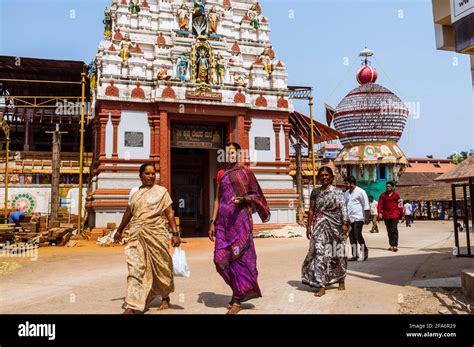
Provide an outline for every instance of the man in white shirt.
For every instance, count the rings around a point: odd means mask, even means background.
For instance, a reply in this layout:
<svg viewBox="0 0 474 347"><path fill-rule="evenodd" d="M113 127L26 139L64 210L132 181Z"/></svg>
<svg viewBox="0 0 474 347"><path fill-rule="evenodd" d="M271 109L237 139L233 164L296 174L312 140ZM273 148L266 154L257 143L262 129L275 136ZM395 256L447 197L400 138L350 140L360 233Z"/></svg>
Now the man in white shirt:
<svg viewBox="0 0 474 347"><path fill-rule="evenodd" d="M349 236L352 252L352 258L347 259L350 261L357 261L359 258L359 249L357 244L359 244L363 255L363 260L367 260L368 256L368 249L362 234L363 225L369 223L370 219L370 209L369 200L365 191L361 188L356 186L356 180L354 176L345 177L346 192L345 190L345 200L351 225Z"/></svg>
<svg viewBox="0 0 474 347"><path fill-rule="evenodd" d="M409 227L411 227L411 222L412 212L412 205L407 201L404 205L404 210L406 226Z"/></svg>
<svg viewBox="0 0 474 347"><path fill-rule="evenodd" d="M372 233L377 233L379 232L378 225L378 202L374 199L373 195L369 196L370 210L370 216L372 223L372 227L370 231Z"/></svg>

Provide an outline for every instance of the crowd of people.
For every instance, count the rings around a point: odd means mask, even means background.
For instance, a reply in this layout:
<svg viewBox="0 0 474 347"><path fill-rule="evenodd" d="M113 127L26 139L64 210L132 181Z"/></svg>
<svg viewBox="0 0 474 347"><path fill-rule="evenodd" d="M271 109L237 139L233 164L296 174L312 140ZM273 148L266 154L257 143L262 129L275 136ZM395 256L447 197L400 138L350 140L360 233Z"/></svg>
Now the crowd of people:
<svg viewBox="0 0 474 347"><path fill-rule="evenodd" d="M327 285L338 284L338 290L344 290L348 261L366 261L369 257L369 250L362 234L363 226L372 223L371 233L379 232L378 221L384 221L387 231L390 251L398 252L398 226L400 218L409 225L413 211L411 204L403 203L392 182L386 183L386 191L376 200L357 185L356 179L351 176L345 178L346 191L333 186L334 174L331 168L322 166L317 175L320 186L312 190L307 222L306 235L309 240L309 250L302 264L301 277L304 284L318 289L314 294L318 297L325 295ZM262 190L253 172L239 162L241 147L235 142L226 145L226 168L218 172L215 202L208 237L214 244L214 264L218 273L233 292L226 310L228 314L238 314L242 309L242 303L262 296L258 281L257 256L253 239L253 214L257 213L264 223L270 220L270 210ZM179 248L181 240L175 221L171 197L166 189L156 184L156 173L153 165L144 163L139 172L142 185L131 190L128 207L115 236L118 241L128 227L128 243L125 252L128 267L127 290L125 301L125 314L133 314L144 311L149 303L158 297L162 299L158 310L170 309L170 295L174 290L173 263L169 245ZM347 253L346 246L349 238L351 250Z"/></svg>

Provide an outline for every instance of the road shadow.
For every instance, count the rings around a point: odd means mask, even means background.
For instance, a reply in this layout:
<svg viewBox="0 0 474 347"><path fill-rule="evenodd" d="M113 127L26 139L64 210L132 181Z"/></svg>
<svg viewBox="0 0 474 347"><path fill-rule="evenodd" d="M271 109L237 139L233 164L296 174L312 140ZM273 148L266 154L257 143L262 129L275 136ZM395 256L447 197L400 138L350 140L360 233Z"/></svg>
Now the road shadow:
<svg viewBox="0 0 474 347"><path fill-rule="evenodd" d="M287 282L289 285L299 291L310 292L315 292L319 289L308 285L304 284L301 281L291 280ZM337 289L338 285L339 284L332 284L334 285L329 285L324 289L329 290Z"/></svg>
<svg viewBox="0 0 474 347"><path fill-rule="evenodd" d="M457 276L460 276L462 271L467 268L472 268L472 258L464 258L453 256L453 249L449 247L422 249L423 253L419 254L403 254L403 252L394 253L390 251L386 250L386 255L378 253L377 257L371 258L369 253L369 257L367 261L363 261L349 262L346 284L350 287L351 278L358 278L370 281L399 286L411 285L412 280L419 279L441 278ZM303 284L300 279L287 281L288 285L300 291L314 291L315 289ZM336 284L327 288L338 288Z"/></svg>
<svg viewBox="0 0 474 347"><path fill-rule="evenodd" d="M156 298L146 306L145 311L146 312L150 310L150 309L157 308L159 307L161 303L161 299ZM171 300L170 306L170 310L184 310L184 307L183 307L179 305L175 305Z"/></svg>
<svg viewBox="0 0 474 347"><path fill-rule="evenodd" d="M203 292L198 295L197 302L203 304L207 307L212 308L227 308L228 305L231 299L230 295L225 295L208 292ZM253 309L255 306L249 303L243 303L242 306L243 309Z"/></svg>

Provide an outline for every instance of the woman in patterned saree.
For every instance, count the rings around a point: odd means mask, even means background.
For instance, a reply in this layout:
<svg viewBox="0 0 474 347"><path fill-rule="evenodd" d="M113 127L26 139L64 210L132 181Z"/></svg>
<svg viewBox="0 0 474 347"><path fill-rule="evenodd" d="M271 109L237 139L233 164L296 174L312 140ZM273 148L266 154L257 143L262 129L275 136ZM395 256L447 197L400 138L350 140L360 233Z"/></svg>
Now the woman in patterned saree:
<svg viewBox="0 0 474 347"><path fill-rule="evenodd" d="M174 291L173 268L172 260L169 250L170 235L169 226L172 232L171 245L178 248L181 242L176 226L172 206L172 200L167 189L156 184L156 173L153 165L145 164L139 169L142 186L132 189L130 194L129 205L117 230L116 239L120 238L125 227L129 224L129 233L128 244L125 250L128 268L126 306L124 314L133 314L137 311L143 312L146 306L157 297L161 297L161 304L158 310L164 310L170 308L170 300L169 295Z"/></svg>
<svg viewBox="0 0 474 347"><path fill-rule="evenodd" d="M217 271L231 288L233 293L232 298L227 308L229 314L236 314L242 310L241 303L251 299L261 297L261 293L258 283L257 258L252 235L253 223L252 214L257 212L264 223L270 219L270 213L268 205L261 189L253 172L239 164L241 149L237 143L231 143L226 146L226 162L231 168L225 171L221 170L218 175L213 217L209 233L210 241L215 242L214 261Z"/></svg>
<svg viewBox="0 0 474 347"><path fill-rule="evenodd" d="M302 279L303 283L320 289L314 295L318 297L325 295L325 286L330 284L339 283L339 290L345 290L345 280L347 268L347 258L345 252L345 244L349 229L349 218L345 204L343 192L332 185L334 179L334 175L332 169L328 167L322 167L318 172L318 180L322 186L313 190L311 194L310 205L310 209L308 214L307 237L310 241L310 247L302 267Z"/></svg>

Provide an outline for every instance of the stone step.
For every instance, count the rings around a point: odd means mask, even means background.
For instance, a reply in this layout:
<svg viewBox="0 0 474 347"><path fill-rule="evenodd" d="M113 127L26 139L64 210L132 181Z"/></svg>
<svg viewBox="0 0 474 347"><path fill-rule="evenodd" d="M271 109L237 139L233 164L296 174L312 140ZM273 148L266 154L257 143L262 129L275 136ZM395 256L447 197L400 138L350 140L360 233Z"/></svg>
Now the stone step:
<svg viewBox="0 0 474 347"><path fill-rule="evenodd" d="M469 269L467 270L463 270L461 274L462 287L463 291L467 298L472 299L474 299L474 269Z"/></svg>

